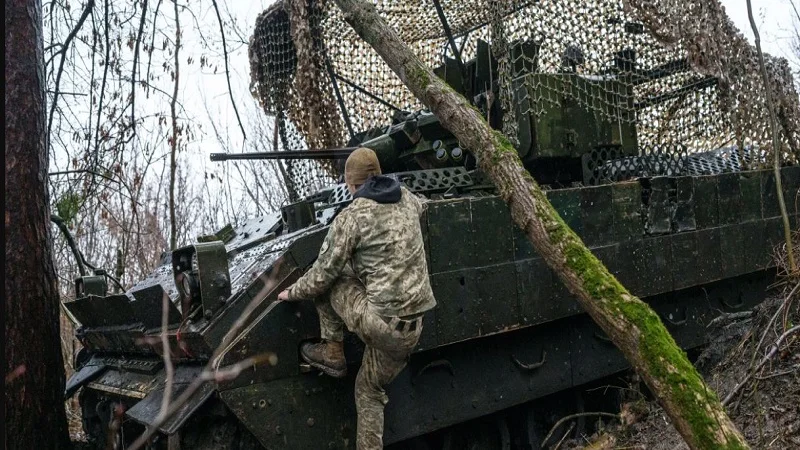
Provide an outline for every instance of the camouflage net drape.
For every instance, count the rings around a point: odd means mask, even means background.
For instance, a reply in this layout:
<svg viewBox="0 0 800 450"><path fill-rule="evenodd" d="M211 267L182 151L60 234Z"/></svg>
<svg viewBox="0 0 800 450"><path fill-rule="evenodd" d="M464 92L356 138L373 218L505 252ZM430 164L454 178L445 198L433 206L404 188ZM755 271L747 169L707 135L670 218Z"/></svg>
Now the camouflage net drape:
<svg viewBox="0 0 800 450"><path fill-rule="evenodd" d="M639 147L679 142L692 153L735 146L754 149L751 167L771 162L772 145L768 111L756 52L729 20L718 0L493 0L439 0L464 62L475 57L479 41L489 42L498 65L499 101L506 112L502 129L507 133L515 132L514 114L536 114L568 98L604 115L616 123L636 123ZM278 117L282 148L291 150L343 146L351 137L335 93L338 86L350 124L356 133L389 124L394 110L413 110L423 107L371 47L356 35L332 1L281 0L259 16L250 43L252 91L268 114ZM454 56L433 2L374 0L378 11L424 62L435 68ZM784 162L797 164L800 160L800 107L787 61L765 55L776 110ZM331 177L332 169L305 162L293 178L303 191L316 187L320 178ZM553 83L538 73L561 73L569 62L579 76L574 83ZM620 80L634 102L620 104L615 93L621 83L607 83L611 79ZM538 49L534 54L512 50L521 41L534 42ZM525 107L509 114L512 92ZM536 68L531 74L517 74L522 66Z"/></svg>

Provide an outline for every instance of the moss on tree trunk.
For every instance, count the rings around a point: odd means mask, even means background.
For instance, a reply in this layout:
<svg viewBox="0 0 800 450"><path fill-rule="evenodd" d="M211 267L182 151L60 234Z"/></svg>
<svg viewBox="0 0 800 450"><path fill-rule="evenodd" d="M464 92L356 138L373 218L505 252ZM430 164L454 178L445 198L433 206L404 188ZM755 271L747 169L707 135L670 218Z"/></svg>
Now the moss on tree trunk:
<svg viewBox="0 0 800 450"><path fill-rule="evenodd" d="M504 136L490 127L478 110L440 79L414 55L391 28L377 14L373 5L362 0L336 0L346 20L364 40L372 46L408 87L477 158L480 166L493 181L500 195L508 205L515 224L523 230L538 252L597 324L604 330L651 389L679 432L692 449L749 449L747 443L726 414L715 393L709 388L668 332L657 315L650 307L627 291L566 224L550 204L538 185L523 167L516 151Z"/></svg>

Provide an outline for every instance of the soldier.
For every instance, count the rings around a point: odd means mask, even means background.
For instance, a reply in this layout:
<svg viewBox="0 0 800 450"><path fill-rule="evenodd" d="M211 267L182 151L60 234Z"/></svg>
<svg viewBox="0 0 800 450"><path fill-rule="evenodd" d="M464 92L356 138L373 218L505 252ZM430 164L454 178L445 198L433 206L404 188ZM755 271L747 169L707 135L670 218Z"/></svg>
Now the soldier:
<svg viewBox="0 0 800 450"><path fill-rule="evenodd" d="M384 407L389 400L383 388L395 378L404 367L421 334L423 313L436 305L429 281L420 222L423 206L422 202L396 180L382 175L376 154L368 148L359 148L351 153L345 163L345 182L354 199L334 220L322 245L317 260L305 275L278 296L280 300L297 300L314 298L320 321L322 343L306 343L301 346L301 357L312 366L333 377L344 377L348 373L343 348L343 326L356 333L366 346L361 366L355 381L355 400L358 417L357 428L357 450L381 449L384 424Z"/></svg>

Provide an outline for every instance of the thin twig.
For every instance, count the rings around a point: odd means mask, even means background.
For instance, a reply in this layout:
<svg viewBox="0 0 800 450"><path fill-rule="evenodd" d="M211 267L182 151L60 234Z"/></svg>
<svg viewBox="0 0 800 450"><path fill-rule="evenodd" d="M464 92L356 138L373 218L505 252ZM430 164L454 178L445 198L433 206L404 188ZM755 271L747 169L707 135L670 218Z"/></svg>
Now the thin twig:
<svg viewBox="0 0 800 450"><path fill-rule="evenodd" d="M761 74L763 80L765 91L767 107L770 118L770 126L772 134L774 157L773 165L778 201L780 208L784 229L784 234L787 250L787 254L790 276L795 276L797 272L797 267L795 263L792 245L791 234L791 227L786 207L783 196L783 191L780 170L780 145L778 133L777 117L775 111L772 94L772 87L769 81L765 65L763 53L761 49L760 36L753 16L751 0L746 0L748 15L749 19L754 35Z"/></svg>
<svg viewBox="0 0 800 450"><path fill-rule="evenodd" d="M542 442L541 445L543 449L547 442L552 436L555 431L565 422L572 419L589 416L603 416L618 419L620 415L611 413L603 412L584 412L582 413L578 413L566 416L559 420L550 430Z"/></svg>
<svg viewBox="0 0 800 450"><path fill-rule="evenodd" d="M711 328L715 326L721 322L728 320L735 320L745 318L749 318L753 315L753 311L740 311L742 312L730 313L724 313L713 319L707 326L707 328Z"/></svg>
<svg viewBox="0 0 800 450"><path fill-rule="evenodd" d="M96 266L89 263L77 246L71 233L67 227L62 218L56 215L51 215L51 221L57 225L64 235L68 245L71 249L75 258L76 258L81 276L86 275L84 267L86 267L92 270L97 270ZM126 291L118 279L106 273L105 276L113 281L121 291Z"/></svg>
<svg viewBox="0 0 800 450"><path fill-rule="evenodd" d="M171 356L171 347L169 342L168 331L169 315L171 298L165 290L162 297L162 323L160 341L161 339L162 353L165 366L165 373L166 381L159 416L165 415L172 395L172 390L174 379L174 368Z"/></svg>
<svg viewBox="0 0 800 450"><path fill-rule="evenodd" d="M135 107L136 76L137 72L139 56L139 49L144 30L147 8L148 4L148 0L143 0L142 5L141 18L137 35L135 40L134 57L132 66L131 85L131 126L132 135L136 135Z"/></svg>
<svg viewBox="0 0 800 450"><path fill-rule="evenodd" d="M67 56L67 51L71 42L75 37L82 27L85 21L94 7L94 0L90 0L86 5L76 25L67 36L62 46L57 53L61 53L61 58L55 81L54 92L49 115L48 118L48 125L46 135L49 143L49 137L51 133L52 123L59 94L60 81Z"/></svg>
<svg viewBox="0 0 800 450"><path fill-rule="evenodd" d="M250 317L253 313L260 305L263 300L266 299L266 295L276 287L281 280L277 280L274 276L268 276L264 281L264 286L260 292L261 297L260 301L251 301L228 332L223 338L221 343L213 354L209 362L212 367L219 367L222 358L229 349L233 342L238 336L239 332L248 322ZM280 258L274 265L270 272L274 274L279 272L284 260Z"/></svg>
<svg viewBox="0 0 800 450"><path fill-rule="evenodd" d="M628 391L633 393L642 398L645 398L645 396L640 390L627 387L618 386L610 385L600 386L595 388L587 389L586 392L592 392L600 390L603 390L603 395L605 395L607 390L611 388L618 389L622 391Z"/></svg>
<svg viewBox="0 0 800 450"><path fill-rule="evenodd" d="M103 73L100 90L100 95L97 110L97 123L95 127L93 158L92 169L99 167L100 134L105 96L106 88L108 77L108 71L111 65L110 60L110 55L111 47L109 33L110 28L109 13L109 0L104 0L104 37L105 43L104 47L105 53L103 62ZM92 181L89 187L86 191L85 198L91 198L96 184L93 176ZM91 141L88 148L91 149ZM101 137L105 140L105 136Z"/></svg>
<svg viewBox="0 0 800 450"><path fill-rule="evenodd" d="M754 350L753 356L750 363L749 367L751 368L755 362L755 358L760 348L772 326L772 325L780 314L784 309L789 307L789 304L792 300L795 293L800 287L800 283L798 283L789 293L770 319L764 329L764 332Z"/></svg>
<svg viewBox="0 0 800 450"><path fill-rule="evenodd" d="M572 431L575 426L575 422L571 423L566 432L553 449L554 450L558 450L558 449L567 437Z"/></svg>
<svg viewBox="0 0 800 450"><path fill-rule="evenodd" d="M172 93L166 91L144 80L141 79L137 82L141 85L145 86L148 90L151 89L155 92L159 93L170 99L172 98ZM117 81L130 82L130 77L126 75L123 75L116 78L112 78L113 81ZM181 101L177 101L176 106L180 111L181 113L186 114L186 107ZM140 116L140 119L155 118L160 118L160 113L159 112L146 116ZM121 119L118 115L110 128L115 128Z"/></svg>
<svg viewBox="0 0 800 450"><path fill-rule="evenodd" d="M225 33L217 2L216 0L211 0L219 23L223 49L225 67L226 79L228 87L230 99L244 140L246 141L246 133L241 121L237 107L234 99L230 81L230 77L228 55Z"/></svg>
<svg viewBox="0 0 800 450"><path fill-rule="evenodd" d="M62 91L57 93L59 93L59 95L65 96L63 95L76 96L85 96L89 95L87 93L71 92L66 92ZM49 94L53 94L57 91L50 90L45 91Z"/></svg>
<svg viewBox="0 0 800 450"><path fill-rule="evenodd" d="M790 292L784 305L783 329L786 329L788 326L789 315L792 310L792 303L796 298L794 295L796 291L800 288L800 282L798 282Z"/></svg>
<svg viewBox="0 0 800 450"><path fill-rule="evenodd" d="M212 381L216 382L234 379L244 370L249 368L263 361L268 360L270 354L266 353L255 357L251 357L220 370L216 371L206 369L202 371L182 393L171 404L165 413L160 414L151 426L141 435L137 439L127 450L137 450L143 447L152 435L171 417L184 406L187 401L207 382Z"/></svg>
<svg viewBox="0 0 800 450"><path fill-rule="evenodd" d="M784 332L772 346L767 354L759 363L754 370L750 371L742 381L735 386L722 402L723 406L727 405L735 395L763 365L771 359L777 352L780 346L785 339L800 329L800 324Z"/></svg>
<svg viewBox="0 0 800 450"><path fill-rule="evenodd" d="M239 165L234 162L233 166L239 174L242 180L242 185L256 207L258 214L267 214L267 210L263 207L258 199L257 195L253 193L246 178L239 167ZM222 145L226 144L220 131L216 124L216 120L213 120L211 112L206 103L205 107L208 117L211 118L210 123L218 142ZM255 179L261 178L258 175ZM228 136L226 132L226 137Z"/></svg>
<svg viewBox="0 0 800 450"><path fill-rule="evenodd" d="M119 181L113 178L98 172L92 170L84 169L79 169L77 170L70 170L53 172L49 172L47 176L55 176L71 174L80 173L88 173L93 175L98 176L107 180L115 183L119 183Z"/></svg>
<svg viewBox="0 0 800 450"><path fill-rule="evenodd" d="M59 216L52 214L50 215L51 221L56 224L64 236L68 246L72 252L77 264L78 270L81 276L86 276L86 270L83 261L83 257L78 249L73 237L69 231L63 219Z"/></svg>
<svg viewBox="0 0 800 450"><path fill-rule="evenodd" d="M799 22L800 20L800 12L798 12L793 0L790 0L789 2L793 9L796 17Z"/></svg>
<svg viewBox="0 0 800 450"><path fill-rule="evenodd" d="M91 67L89 79L93 82L95 78L97 51L97 45L99 33L97 30L97 26L94 10L91 13L92 34L91 55ZM87 156L91 152L92 144L91 134L92 126L92 112L91 105L94 103L95 93L94 89L89 89L89 107L86 115L88 119L86 142L87 147L86 152ZM97 125L99 127L99 121Z"/></svg>
<svg viewBox="0 0 800 450"><path fill-rule="evenodd" d="M267 295L277 286L280 280L276 280L274 275L268 277L265 273L262 277L265 286L256 294L225 336L206 364L203 370L169 406L167 410L159 414L154 421L131 445L127 450L138 450L146 444L152 435L188 401L196 391L209 381L223 381L236 378L244 370L266 361L273 365L277 362L273 353L264 353L244 360L225 368L215 369L214 365L218 362L219 356L225 352L230 343L247 323L253 312L267 299ZM275 266L270 273L275 274L279 272L279 266Z"/></svg>
<svg viewBox="0 0 800 450"><path fill-rule="evenodd" d="M148 83L145 85L146 91L146 98L149 98L149 91L150 85L149 83L153 49L155 44L155 39L157 26L157 22L158 14L162 0L159 0L156 6L153 17L153 30L151 34L151 42L148 48L148 56L147 69L145 79Z"/></svg>
<svg viewBox="0 0 800 450"><path fill-rule="evenodd" d="M794 372L798 370L797 366L791 368L784 371L779 372L770 374L765 376L755 376L756 379L761 380L766 380L772 378L789 374Z"/></svg>

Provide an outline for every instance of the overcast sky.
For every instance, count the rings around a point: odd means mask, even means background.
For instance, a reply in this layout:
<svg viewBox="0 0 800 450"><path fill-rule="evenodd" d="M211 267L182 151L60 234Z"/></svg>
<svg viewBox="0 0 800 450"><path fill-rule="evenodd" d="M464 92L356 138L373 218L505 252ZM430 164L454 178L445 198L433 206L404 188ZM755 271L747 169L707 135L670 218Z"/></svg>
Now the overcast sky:
<svg viewBox="0 0 800 450"><path fill-rule="evenodd" d="M752 0L753 10L757 23L762 43L762 48L765 52L788 59L796 64L800 61L793 55L791 48L795 22L797 17L791 5L789 0ZM736 25L740 29L750 42L754 43L752 30L749 22L746 4L745 0L721 0L728 14ZM795 0L795 5L800 9L800 1Z"/></svg>

